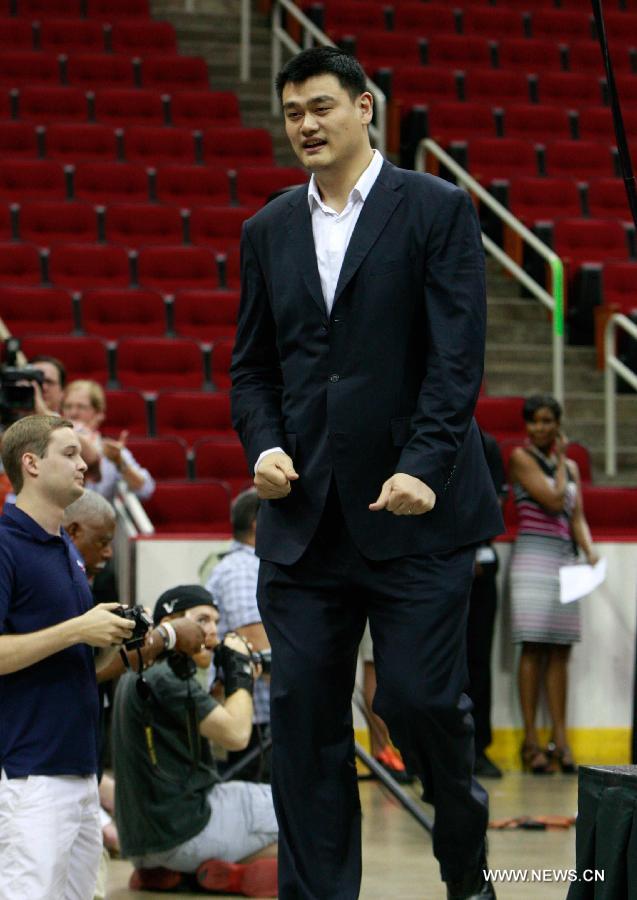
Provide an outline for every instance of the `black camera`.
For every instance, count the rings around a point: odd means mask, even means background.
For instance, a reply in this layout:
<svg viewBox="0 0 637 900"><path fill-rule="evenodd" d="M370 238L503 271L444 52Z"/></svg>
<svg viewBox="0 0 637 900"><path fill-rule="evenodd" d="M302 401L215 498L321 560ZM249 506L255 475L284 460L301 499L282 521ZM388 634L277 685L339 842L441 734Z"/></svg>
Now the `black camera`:
<svg viewBox="0 0 637 900"><path fill-rule="evenodd" d="M251 658L253 663L261 666L263 675L269 675L271 672L271 664L272 652L270 648L259 651L253 651L251 654Z"/></svg>
<svg viewBox="0 0 637 900"><path fill-rule="evenodd" d="M20 344L19 340L10 337L4 343L4 357L6 361L0 369L0 425L7 427L26 415L32 414L35 408L35 394L33 382L37 382L42 385L44 376L38 369L28 366L18 367L17 360Z"/></svg>
<svg viewBox="0 0 637 900"><path fill-rule="evenodd" d="M124 646L128 649L141 648L144 644L145 636L150 628L153 626L153 622L142 606L137 605L129 608L121 607L112 611L114 614L134 622L134 628L129 638L124 641Z"/></svg>

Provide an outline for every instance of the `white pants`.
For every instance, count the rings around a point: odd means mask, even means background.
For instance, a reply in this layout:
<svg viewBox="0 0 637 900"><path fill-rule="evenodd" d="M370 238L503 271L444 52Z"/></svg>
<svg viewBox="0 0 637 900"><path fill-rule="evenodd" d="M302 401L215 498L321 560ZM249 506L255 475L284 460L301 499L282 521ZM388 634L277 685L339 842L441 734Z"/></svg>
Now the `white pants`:
<svg viewBox="0 0 637 900"><path fill-rule="evenodd" d="M0 778L0 900L92 900L94 892L102 849L102 838L99 814L99 802L96 776L30 776L26 778L8 779L3 771Z"/></svg>

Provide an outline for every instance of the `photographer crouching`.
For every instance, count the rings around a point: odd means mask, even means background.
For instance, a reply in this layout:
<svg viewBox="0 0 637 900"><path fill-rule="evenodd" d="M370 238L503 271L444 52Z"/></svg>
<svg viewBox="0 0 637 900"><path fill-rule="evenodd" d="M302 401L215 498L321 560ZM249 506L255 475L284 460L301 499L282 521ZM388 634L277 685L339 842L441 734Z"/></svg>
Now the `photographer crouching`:
<svg viewBox="0 0 637 900"><path fill-rule="evenodd" d="M116 816L123 854L136 866L130 884L131 889L166 890L195 886L213 891L259 897L277 896L276 855L277 827L269 785L235 781L221 784L208 741L213 741L228 750L242 750L248 743L252 727L254 681L261 673L245 640L232 632L219 644L217 637L218 612L210 593L197 584L169 589L158 598L154 612L154 624L166 632L168 652L143 674L130 672L123 676L116 691L113 719L113 750L116 787ZM188 618L200 625L205 638L198 652L192 655L174 652L172 619ZM195 670L209 668L214 652L215 665L223 678L225 699L220 703L202 688Z"/></svg>

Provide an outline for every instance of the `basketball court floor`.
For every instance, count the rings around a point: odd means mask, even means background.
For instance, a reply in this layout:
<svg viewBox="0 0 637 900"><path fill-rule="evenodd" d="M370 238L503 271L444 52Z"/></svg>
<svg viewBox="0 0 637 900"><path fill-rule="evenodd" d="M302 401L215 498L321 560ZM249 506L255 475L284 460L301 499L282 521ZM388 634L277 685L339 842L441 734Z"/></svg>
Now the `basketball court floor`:
<svg viewBox="0 0 637 900"><path fill-rule="evenodd" d="M375 781L361 781L360 788L363 816L363 877L360 900L444 900L446 893L431 851L431 838L414 819ZM575 851L575 827L563 830L489 830L489 868L494 869L522 870L527 873L528 883L500 883L496 888L498 900L565 900L569 886L567 881L560 879L560 870L574 869ZM543 776L508 772L501 780L483 781L490 794L492 820L525 816L575 816L577 807L577 777L558 774ZM127 861L111 860L107 900L158 900L162 897L183 898L202 895L133 892L127 888L131 867ZM532 877L544 880L531 882Z"/></svg>

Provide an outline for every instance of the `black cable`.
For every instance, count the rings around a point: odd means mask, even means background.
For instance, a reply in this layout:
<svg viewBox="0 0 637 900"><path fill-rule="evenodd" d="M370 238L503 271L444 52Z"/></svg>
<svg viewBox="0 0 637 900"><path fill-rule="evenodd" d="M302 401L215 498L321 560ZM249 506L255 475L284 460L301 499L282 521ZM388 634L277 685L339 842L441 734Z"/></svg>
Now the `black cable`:
<svg viewBox="0 0 637 900"><path fill-rule="evenodd" d="M636 228L637 226L637 192L630 154L623 121L620 102L616 87L613 68L606 33L601 0L591 0L596 27L604 64L619 158L621 175L624 181L629 206Z"/></svg>

